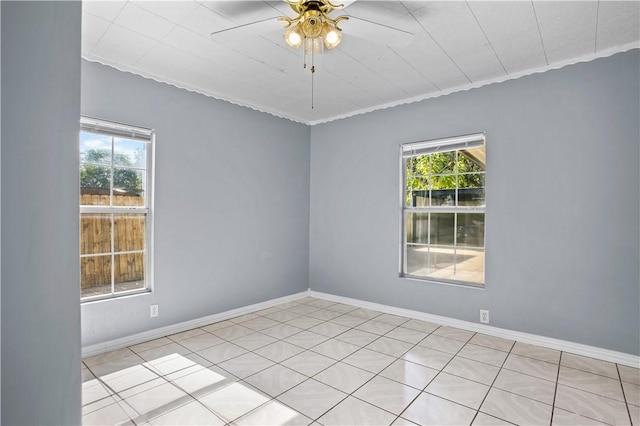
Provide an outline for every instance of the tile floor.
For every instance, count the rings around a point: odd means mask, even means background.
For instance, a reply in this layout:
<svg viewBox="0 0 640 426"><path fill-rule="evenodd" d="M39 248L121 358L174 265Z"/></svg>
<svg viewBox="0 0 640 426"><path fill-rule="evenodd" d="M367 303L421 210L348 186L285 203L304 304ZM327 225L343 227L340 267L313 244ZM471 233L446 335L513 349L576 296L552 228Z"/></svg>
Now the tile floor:
<svg viewBox="0 0 640 426"><path fill-rule="evenodd" d="M467 331L313 298L305 298L199 328L88 358L83 361L83 424L224 425L495 425L511 424L534 425L640 425L640 370L620 365Z"/></svg>

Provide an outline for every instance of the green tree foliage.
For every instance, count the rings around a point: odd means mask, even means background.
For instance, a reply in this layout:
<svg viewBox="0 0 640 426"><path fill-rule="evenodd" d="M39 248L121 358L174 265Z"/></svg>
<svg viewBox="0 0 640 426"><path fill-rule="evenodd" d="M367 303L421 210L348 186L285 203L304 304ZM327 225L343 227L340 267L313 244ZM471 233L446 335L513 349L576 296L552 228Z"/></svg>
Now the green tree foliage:
<svg viewBox="0 0 640 426"><path fill-rule="evenodd" d="M410 191L441 190L455 189L457 181L457 188L480 188L484 186L484 168L460 151L441 152L408 158L406 163L407 195L407 203L411 202Z"/></svg>
<svg viewBox="0 0 640 426"><path fill-rule="evenodd" d="M443 152L412 157L407 160L407 169L406 173L409 183L409 188L416 190L435 189L456 189L456 174L458 174L458 186L462 188L475 188L483 186L483 174L475 174L484 171L479 165L467 157L456 152Z"/></svg>
<svg viewBox="0 0 640 426"><path fill-rule="evenodd" d="M111 151L105 150L92 149L82 153L81 160L84 163L90 163L81 166L80 176L81 188L96 188L108 191L110 187L111 169ZM142 191L142 180L139 174L135 170L115 167L113 172L114 184L114 189L120 189L125 191L132 195L140 195ZM134 165L130 157L122 153L115 153L114 163L121 166L130 167Z"/></svg>

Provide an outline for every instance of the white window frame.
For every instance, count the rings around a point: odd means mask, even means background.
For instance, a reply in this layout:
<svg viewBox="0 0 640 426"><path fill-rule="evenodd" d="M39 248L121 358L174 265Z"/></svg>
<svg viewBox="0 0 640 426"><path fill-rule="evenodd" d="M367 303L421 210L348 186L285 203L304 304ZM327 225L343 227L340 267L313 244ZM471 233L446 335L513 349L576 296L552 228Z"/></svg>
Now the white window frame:
<svg viewBox="0 0 640 426"><path fill-rule="evenodd" d="M460 286L478 289L483 289L486 284L485 280L486 252L486 197L484 206L460 206L456 203L452 206L438 206L418 207L406 206L407 175L406 177L407 159L415 156L441 152L448 152L477 147L484 145L486 150L486 136L483 132L474 134L431 140L401 144L399 160L400 166L400 236L399 259L399 277L443 284ZM483 244L485 259L483 266L483 280L482 284L458 280L451 280L407 274L407 242L406 219L408 212L441 213L481 213L485 215L485 238ZM454 248L457 249L456 233L454 230ZM456 184L456 200L459 189Z"/></svg>
<svg viewBox="0 0 640 426"><path fill-rule="evenodd" d="M80 205L80 215L89 213L100 214L113 214L111 226L111 249L109 253L80 254L80 258L111 254L111 292L107 294L84 297L80 296L82 303L100 300L111 299L143 293L151 293L153 286L153 243L154 239L153 230L153 207L155 175L155 132L149 129L82 116L80 122L81 133L87 132L115 138L123 138L147 143L147 155L145 167L146 178L143 190L145 195L145 206L114 206ZM145 214L145 235L144 250L114 252L114 228L113 217L117 214ZM137 289L126 291L115 292L115 271L114 258L116 254L129 254L144 252L144 287ZM114 162L113 155L114 144L112 139L112 158L110 166L111 171L110 192L110 198L112 195Z"/></svg>

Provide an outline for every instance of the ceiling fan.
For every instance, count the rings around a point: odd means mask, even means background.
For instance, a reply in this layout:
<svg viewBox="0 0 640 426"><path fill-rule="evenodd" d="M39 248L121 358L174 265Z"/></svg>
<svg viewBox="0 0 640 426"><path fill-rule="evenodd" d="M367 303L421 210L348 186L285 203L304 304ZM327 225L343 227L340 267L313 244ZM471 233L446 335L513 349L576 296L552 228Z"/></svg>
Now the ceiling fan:
<svg viewBox="0 0 640 426"><path fill-rule="evenodd" d="M296 16L292 17L284 16L276 16L224 29L211 33L211 37L214 41L224 36L242 37L264 34L274 29L274 23L280 22L284 23L284 39L288 46L295 49L302 47L305 57L321 54L325 48L329 50L338 46L341 42L343 29L340 24L344 23L344 30L346 35L393 47L405 47L410 43L413 37L412 33L381 23L375 22L348 14L333 18L328 15L337 10L345 9L345 4L334 4L329 0L284 0L290 7ZM356 1L347 1L349 6ZM312 65L311 72L315 71Z"/></svg>
<svg viewBox="0 0 640 426"><path fill-rule="evenodd" d="M347 35L394 47L406 47L413 38L413 34L409 32L383 24L356 17L352 15L343 15L333 18L329 16L333 11L345 8L344 4L334 4L329 0L284 0L297 16L292 17L284 16L272 17L221 30L210 34L214 41L224 36L231 36L235 37L264 35L272 30L274 23L284 22L284 39L287 45L295 50L302 47L303 57L303 68L311 70L311 108L314 109L314 100L313 77L316 71L315 57L322 54L324 49L330 50L336 47L341 43L343 29L340 24L345 23L344 29ZM348 1L349 5L356 1Z"/></svg>

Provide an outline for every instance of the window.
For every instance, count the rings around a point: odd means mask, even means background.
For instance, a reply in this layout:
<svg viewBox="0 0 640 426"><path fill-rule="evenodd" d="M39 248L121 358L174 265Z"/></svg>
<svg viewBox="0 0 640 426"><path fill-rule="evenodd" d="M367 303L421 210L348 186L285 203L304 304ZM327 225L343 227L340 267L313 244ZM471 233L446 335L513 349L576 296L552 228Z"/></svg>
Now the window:
<svg viewBox="0 0 640 426"><path fill-rule="evenodd" d="M80 145L80 234L81 296L84 301L146 291L150 289L151 219L153 133L149 130L82 117L81 122Z"/></svg>
<svg viewBox="0 0 640 426"><path fill-rule="evenodd" d="M485 220L485 176L486 154L484 133L459 137L405 144L401 145L402 171L402 213L401 276L444 282L484 286Z"/></svg>

